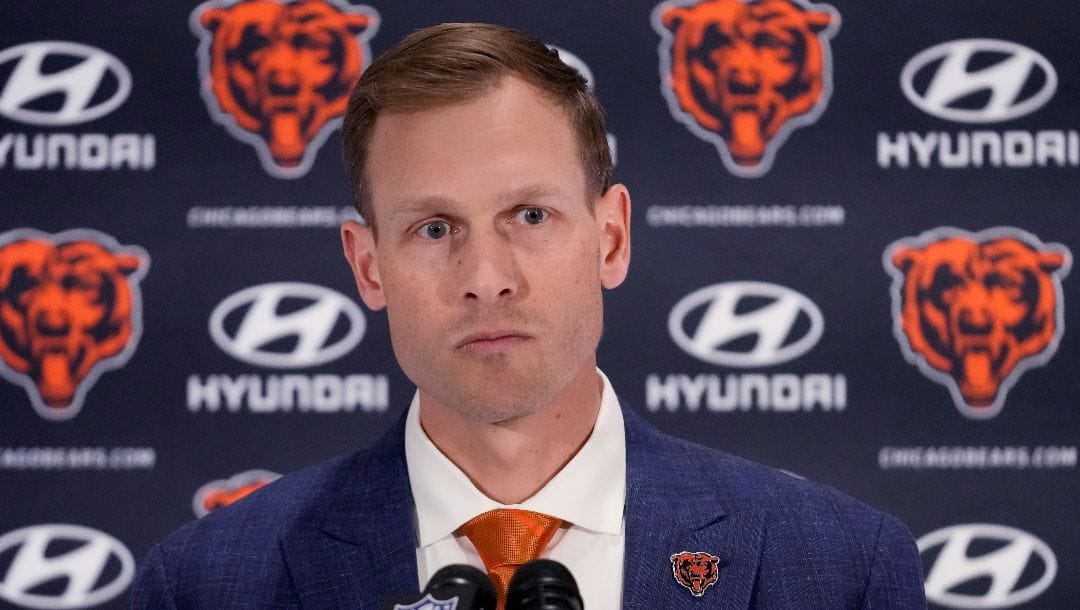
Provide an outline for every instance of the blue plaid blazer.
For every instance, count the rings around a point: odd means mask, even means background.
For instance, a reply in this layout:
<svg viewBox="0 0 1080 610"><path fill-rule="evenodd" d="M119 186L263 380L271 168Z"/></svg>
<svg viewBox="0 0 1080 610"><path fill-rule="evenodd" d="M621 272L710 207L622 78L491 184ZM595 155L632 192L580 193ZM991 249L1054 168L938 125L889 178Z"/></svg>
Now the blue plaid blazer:
<svg viewBox="0 0 1080 610"><path fill-rule="evenodd" d="M622 608L637 610L678 609L892 609L925 608L920 561L912 536L899 521L833 490L715 450L663 435L624 406L627 452L626 538ZM135 608L246 608L377 609L387 594L418 589L413 506L404 451L404 417L373 446L284 477L240 501L181 528L151 550L140 568L134 591ZM703 552L719 557L716 581L698 598L676 581L670 556L684 551Z"/></svg>

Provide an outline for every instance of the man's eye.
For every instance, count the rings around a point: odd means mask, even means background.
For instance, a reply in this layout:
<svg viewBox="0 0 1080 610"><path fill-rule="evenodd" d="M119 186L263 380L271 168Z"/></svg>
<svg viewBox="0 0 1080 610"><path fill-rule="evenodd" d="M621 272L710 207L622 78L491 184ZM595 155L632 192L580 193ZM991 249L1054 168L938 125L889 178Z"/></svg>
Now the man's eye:
<svg viewBox="0 0 1080 610"><path fill-rule="evenodd" d="M518 211L517 216L518 220L526 224L537 225L547 220L550 214L548 211L540 208L524 208Z"/></svg>
<svg viewBox="0 0 1080 610"><path fill-rule="evenodd" d="M425 223L417 230L417 234L422 237L429 239L440 239L451 233L451 227L447 221L438 220Z"/></svg>

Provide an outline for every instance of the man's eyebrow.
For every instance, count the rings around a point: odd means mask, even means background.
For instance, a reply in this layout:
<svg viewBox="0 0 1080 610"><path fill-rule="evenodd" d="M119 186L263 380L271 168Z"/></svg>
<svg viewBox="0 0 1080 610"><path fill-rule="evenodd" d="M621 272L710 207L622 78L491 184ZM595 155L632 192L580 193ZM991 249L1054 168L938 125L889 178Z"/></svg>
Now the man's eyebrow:
<svg viewBox="0 0 1080 610"><path fill-rule="evenodd" d="M431 195L407 200L400 204L395 206L389 216L394 218L406 216L423 215L435 213L444 213L455 207L457 203L455 199L441 195ZM559 189L540 184L528 184L500 193L497 197L499 201L516 205L560 195Z"/></svg>
<svg viewBox="0 0 1080 610"><path fill-rule="evenodd" d="M407 200L399 205L395 205L389 215L394 218L405 216L424 215L443 210L454 205L454 200L445 196L437 195L433 195L414 199Z"/></svg>
<svg viewBox="0 0 1080 610"><path fill-rule="evenodd" d="M553 188L547 185L539 184L528 184L523 186L500 194L500 200L509 201L516 203L526 203L530 201L548 198L560 194L559 189Z"/></svg>

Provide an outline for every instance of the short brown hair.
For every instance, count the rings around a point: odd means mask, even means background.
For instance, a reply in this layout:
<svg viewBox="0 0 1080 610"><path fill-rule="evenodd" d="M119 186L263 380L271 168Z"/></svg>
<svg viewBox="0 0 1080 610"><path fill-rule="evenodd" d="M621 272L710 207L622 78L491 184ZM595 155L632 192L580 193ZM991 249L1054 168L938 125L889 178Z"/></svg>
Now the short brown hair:
<svg viewBox="0 0 1080 610"><path fill-rule="evenodd" d="M411 34L376 59L363 73L350 97L343 125L343 156L357 211L372 225L370 193L364 173L370 139L377 116L382 111L409 112L456 104L487 92L509 73L519 76L548 94L566 109L579 144L590 200L606 191L611 178L612 163L600 106L581 74L566 64L542 42L521 31L496 25L473 23L449 23L422 29Z"/></svg>

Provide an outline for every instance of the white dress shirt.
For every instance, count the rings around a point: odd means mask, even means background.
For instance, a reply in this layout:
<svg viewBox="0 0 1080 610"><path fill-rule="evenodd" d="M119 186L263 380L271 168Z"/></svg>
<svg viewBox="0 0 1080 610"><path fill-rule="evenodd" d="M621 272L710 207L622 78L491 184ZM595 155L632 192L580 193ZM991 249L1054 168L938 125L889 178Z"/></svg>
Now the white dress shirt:
<svg viewBox="0 0 1080 610"><path fill-rule="evenodd" d="M419 417L419 392L415 395L408 412L405 435L405 453L416 510L417 556L419 583L421 591L438 568L453 564L468 564L486 571L477 551L468 538L457 532L459 527L477 515L498 508L518 508L542 513L562 519L566 523L554 536L541 556L564 564L574 576L587 610L618 609L621 604L623 563L625 540L624 506L626 487L625 435L622 414L615 394L606 376L597 370L603 386L600 408L592 433L574 457L536 494L519 504L504 505L484 495L431 441L421 427Z"/></svg>

